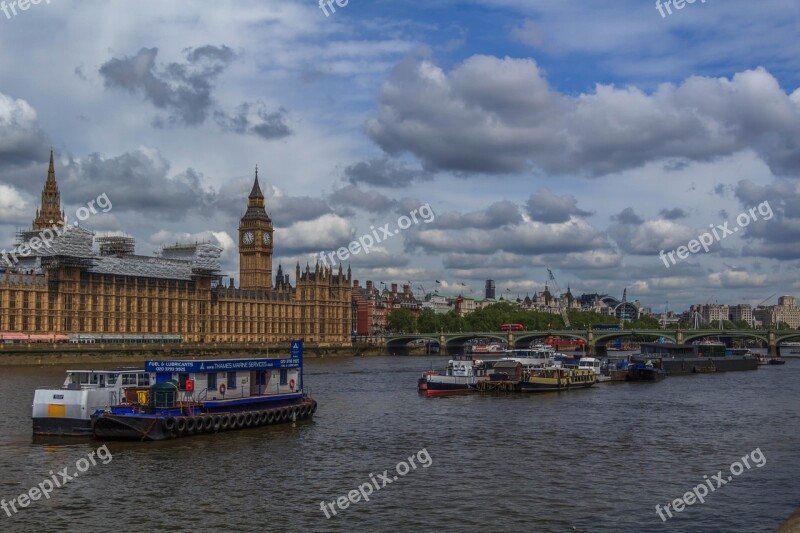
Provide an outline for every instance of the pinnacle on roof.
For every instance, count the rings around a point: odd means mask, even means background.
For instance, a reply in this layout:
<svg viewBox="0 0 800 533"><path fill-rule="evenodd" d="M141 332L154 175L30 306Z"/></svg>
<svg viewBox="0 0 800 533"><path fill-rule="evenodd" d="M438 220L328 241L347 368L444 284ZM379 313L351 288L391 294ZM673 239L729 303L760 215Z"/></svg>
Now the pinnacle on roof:
<svg viewBox="0 0 800 533"><path fill-rule="evenodd" d="M259 198L263 199L264 197L259 183L258 176L258 168L256 164L255 174L255 178L254 182L253 187L249 196L251 198Z"/></svg>

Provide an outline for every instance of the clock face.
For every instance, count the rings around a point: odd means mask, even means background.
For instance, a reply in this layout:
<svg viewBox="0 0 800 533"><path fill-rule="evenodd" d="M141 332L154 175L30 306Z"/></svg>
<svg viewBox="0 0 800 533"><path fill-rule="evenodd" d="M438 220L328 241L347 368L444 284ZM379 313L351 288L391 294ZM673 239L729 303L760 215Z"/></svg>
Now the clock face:
<svg viewBox="0 0 800 533"><path fill-rule="evenodd" d="M254 236L252 232L248 231L243 234L242 239L243 244L248 245L249 245L253 244L254 240Z"/></svg>
<svg viewBox="0 0 800 533"><path fill-rule="evenodd" d="M266 231L263 235L263 241L264 245L269 245L271 240L270 237L269 233L266 233Z"/></svg>

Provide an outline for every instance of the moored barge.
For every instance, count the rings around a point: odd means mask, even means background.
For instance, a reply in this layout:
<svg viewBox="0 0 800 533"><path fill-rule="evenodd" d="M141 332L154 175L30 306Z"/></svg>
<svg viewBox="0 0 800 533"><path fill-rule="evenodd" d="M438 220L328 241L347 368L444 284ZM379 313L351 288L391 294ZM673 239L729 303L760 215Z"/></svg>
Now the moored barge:
<svg viewBox="0 0 800 533"><path fill-rule="evenodd" d="M316 410L318 404L304 392L303 384L302 341L291 341L291 356L287 358L256 358L252 359L147 361L145 370L154 374L156 383L135 393L129 394L126 400L92 416L92 430L95 438L129 440L163 440L203 433L246 428L311 418Z"/></svg>

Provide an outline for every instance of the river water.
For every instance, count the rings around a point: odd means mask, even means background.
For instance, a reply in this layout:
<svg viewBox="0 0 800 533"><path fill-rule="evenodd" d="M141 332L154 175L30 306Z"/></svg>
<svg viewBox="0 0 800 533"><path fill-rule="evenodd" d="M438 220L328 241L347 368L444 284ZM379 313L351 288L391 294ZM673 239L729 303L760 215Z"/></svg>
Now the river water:
<svg viewBox="0 0 800 533"><path fill-rule="evenodd" d="M477 395L429 399L416 393L416 379L421 371L447 363L443 357L373 357L306 360L306 384L320 405L313 421L151 443L109 442L94 466L80 460L103 444L89 440L32 440L29 408L35 386L58 386L64 379L64 366L0 368L0 497L8 501L68 467L70 476L79 465L86 472L11 516L0 510L0 531L333 531L632 531L707 531L746 532L773 531L800 505L800 360L755 371L673 377L656 384L601 384L587 390L531 395ZM664 522L655 511L720 472L730 477L730 466L747 454L751 465L730 481L705 497ZM363 485L370 501L361 499L327 519L320 502L337 500ZM366 486L374 480L381 488L369 495ZM386 469L391 483L379 480Z"/></svg>

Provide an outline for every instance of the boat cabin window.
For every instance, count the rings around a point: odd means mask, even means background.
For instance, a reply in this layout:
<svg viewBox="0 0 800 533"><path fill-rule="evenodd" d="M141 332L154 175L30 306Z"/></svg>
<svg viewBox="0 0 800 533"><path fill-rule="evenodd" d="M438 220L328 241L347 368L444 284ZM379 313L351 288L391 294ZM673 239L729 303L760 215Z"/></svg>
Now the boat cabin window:
<svg viewBox="0 0 800 533"><path fill-rule="evenodd" d="M139 373L138 376L137 385L140 386L149 386L150 384L150 375L147 373Z"/></svg>
<svg viewBox="0 0 800 533"><path fill-rule="evenodd" d="M217 387L217 373L208 373L207 376L207 387L209 390L216 389Z"/></svg>
<svg viewBox="0 0 800 533"><path fill-rule="evenodd" d="M280 372L280 385L286 385L288 382L288 370L286 369L281 369Z"/></svg>
<svg viewBox="0 0 800 533"><path fill-rule="evenodd" d="M228 372L227 375L227 389L232 390L232 389L236 389L236 373L234 372Z"/></svg>
<svg viewBox="0 0 800 533"><path fill-rule="evenodd" d="M95 384L100 386L104 386L105 384L105 375L103 374L91 374L90 384Z"/></svg>
<svg viewBox="0 0 800 533"><path fill-rule="evenodd" d="M189 373L179 373L178 375L179 387L180 390L185 390L186 388L186 383L189 378Z"/></svg>
<svg viewBox="0 0 800 533"><path fill-rule="evenodd" d="M71 373L70 376L70 383L84 385L89 383L90 375L87 373Z"/></svg>
<svg viewBox="0 0 800 533"><path fill-rule="evenodd" d="M123 374L122 377L122 384L123 386L128 385L136 385L136 375L134 374Z"/></svg>

